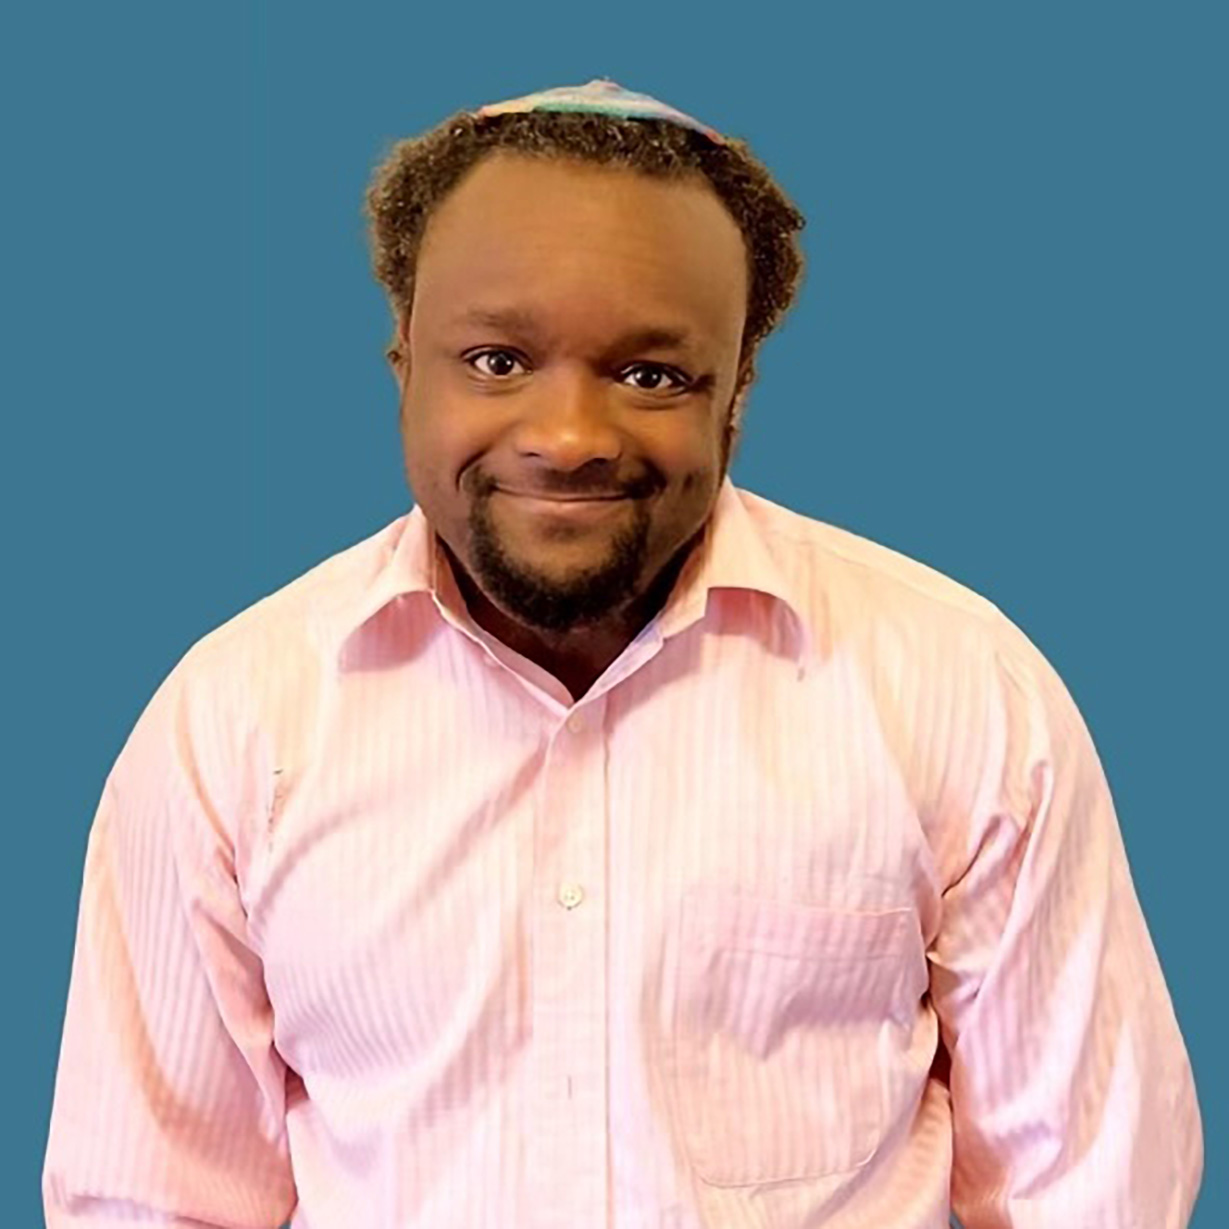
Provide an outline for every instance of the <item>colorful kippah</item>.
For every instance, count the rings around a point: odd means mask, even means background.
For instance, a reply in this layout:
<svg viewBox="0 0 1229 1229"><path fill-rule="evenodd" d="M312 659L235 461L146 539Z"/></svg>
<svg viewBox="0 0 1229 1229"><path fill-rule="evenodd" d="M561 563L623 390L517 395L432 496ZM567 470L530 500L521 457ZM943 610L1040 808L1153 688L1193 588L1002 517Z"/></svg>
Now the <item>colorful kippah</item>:
<svg viewBox="0 0 1229 1229"><path fill-rule="evenodd" d="M660 119L696 130L718 144L726 144L725 139L719 133L686 114L648 95L629 91L608 79L595 79L582 86L564 86L541 91L517 98L480 107L473 113L482 117L515 112L548 111L594 112L634 119Z"/></svg>

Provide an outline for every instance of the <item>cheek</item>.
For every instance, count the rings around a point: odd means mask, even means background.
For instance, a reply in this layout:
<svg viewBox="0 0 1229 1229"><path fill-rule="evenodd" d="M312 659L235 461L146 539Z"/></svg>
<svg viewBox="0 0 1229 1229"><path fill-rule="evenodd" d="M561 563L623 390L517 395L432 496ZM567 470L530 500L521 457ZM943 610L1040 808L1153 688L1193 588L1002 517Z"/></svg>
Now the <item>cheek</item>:
<svg viewBox="0 0 1229 1229"><path fill-rule="evenodd" d="M473 438L473 420L462 412L463 407L450 405L449 399L426 387L426 381L411 379L402 398L400 409L400 424L407 469L418 482L437 490L455 488L456 476L460 468L472 459L482 443Z"/></svg>
<svg viewBox="0 0 1229 1229"><path fill-rule="evenodd" d="M707 417L704 421L695 423L692 429L663 440L658 455L663 465L668 468L682 493L694 496L710 483L718 480L722 447L722 427L714 427Z"/></svg>

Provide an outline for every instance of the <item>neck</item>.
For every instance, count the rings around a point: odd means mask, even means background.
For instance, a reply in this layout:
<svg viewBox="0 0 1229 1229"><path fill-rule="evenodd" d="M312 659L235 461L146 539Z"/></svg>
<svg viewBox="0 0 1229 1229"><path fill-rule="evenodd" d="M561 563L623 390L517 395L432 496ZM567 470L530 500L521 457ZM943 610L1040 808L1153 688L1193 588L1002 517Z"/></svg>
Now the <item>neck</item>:
<svg viewBox="0 0 1229 1229"><path fill-rule="evenodd" d="M480 627L557 678L575 699L579 699L664 606L687 559L702 536L703 529L673 557L641 594L602 623L585 625L559 633L543 631L515 620L490 601L447 547L442 545L458 588L471 616Z"/></svg>

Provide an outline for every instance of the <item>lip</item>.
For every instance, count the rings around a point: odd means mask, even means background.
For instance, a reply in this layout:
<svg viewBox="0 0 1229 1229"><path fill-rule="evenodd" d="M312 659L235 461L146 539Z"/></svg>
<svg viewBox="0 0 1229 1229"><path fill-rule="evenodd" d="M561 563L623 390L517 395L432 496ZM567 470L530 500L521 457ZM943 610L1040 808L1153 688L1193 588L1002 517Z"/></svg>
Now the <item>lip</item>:
<svg viewBox="0 0 1229 1229"><path fill-rule="evenodd" d="M628 500L626 496L587 497L539 496L501 489L497 493L513 499L520 508L535 514L570 520L577 519L589 519L602 516Z"/></svg>

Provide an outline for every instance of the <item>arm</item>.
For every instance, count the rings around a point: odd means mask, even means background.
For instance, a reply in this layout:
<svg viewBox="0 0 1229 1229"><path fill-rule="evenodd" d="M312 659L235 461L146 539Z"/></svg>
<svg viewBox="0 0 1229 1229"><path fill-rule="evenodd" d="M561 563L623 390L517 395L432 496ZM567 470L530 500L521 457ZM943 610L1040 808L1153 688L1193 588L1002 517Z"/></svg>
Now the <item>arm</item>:
<svg viewBox="0 0 1229 1229"><path fill-rule="evenodd" d="M1051 1229L1055 1226L1094 1226L1098 1229L1181 1229L1189 1222L1202 1174L1202 1129L1189 1060L1131 878L1111 794L1088 730L1063 683L1037 650L1030 646L1000 654L1001 690L991 715L998 751L987 769L961 872L945 892L942 927L931 953L933 997L949 1058L954 1140L952 1204L967 1229Z"/></svg>
<svg viewBox="0 0 1229 1229"><path fill-rule="evenodd" d="M271 1013L259 960L250 947L235 874L233 840L225 827L238 806L235 774L226 767L223 743L227 724L211 712L194 724L180 663L147 706L107 780L89 837L42 1187L47 1229L110 1229L121 1224L200 1229L273 1229L289 1217L296 1200L284 1129L284 1065L273 1046Z"/></svg>

